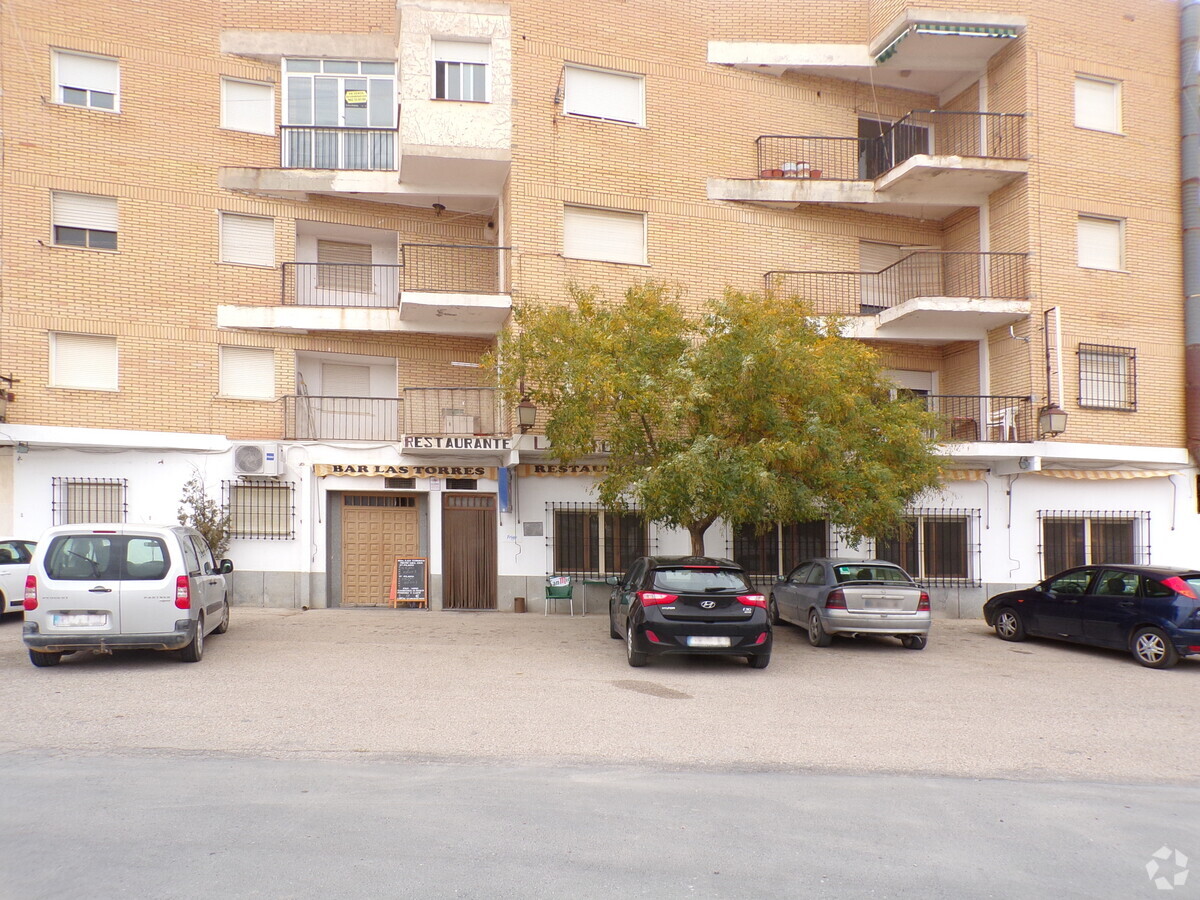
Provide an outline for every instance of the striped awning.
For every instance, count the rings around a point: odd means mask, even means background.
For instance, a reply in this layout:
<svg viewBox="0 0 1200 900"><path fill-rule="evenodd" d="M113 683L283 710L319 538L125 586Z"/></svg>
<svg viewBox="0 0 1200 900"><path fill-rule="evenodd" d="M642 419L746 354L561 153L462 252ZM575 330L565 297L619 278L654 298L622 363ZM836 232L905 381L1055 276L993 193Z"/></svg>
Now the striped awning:
<svg viewBox="0 0 1200 900"><path fill-rule="evenodd" d="M943 481L975 481L984 480L987 474L987 469L947 469L942 472Z"/></svg>
<svg viewBox="0 0 1200 900"><path fill-rule="evenodd" d="M1083 480L1117 480L1165 477L1182 474L1176 470L1127 470L1095 469L1043 469L1032 474L1060 478Z"/></svg>
<svg viewBox="0 0 1200 900"><path fill-rule="evenodd" d="M913 25L906 29L876 56L874 61L876 65L881 65L895 55L901 43L911 34L921 34L997 38L1016 38L1019 34L1018 29L1012 27L942 23L923 23Z"/></svg>

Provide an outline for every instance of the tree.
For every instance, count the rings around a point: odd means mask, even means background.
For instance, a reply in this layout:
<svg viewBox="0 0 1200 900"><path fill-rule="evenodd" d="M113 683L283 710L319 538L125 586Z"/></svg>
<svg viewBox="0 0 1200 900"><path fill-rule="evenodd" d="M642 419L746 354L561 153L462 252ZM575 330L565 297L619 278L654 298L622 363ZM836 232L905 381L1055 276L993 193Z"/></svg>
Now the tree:
<svg viewBox="0 0 1200 900"><path fill-rule="evenodd" d="M502 396L512 405L527 396L545 417L545 431L557 456L566 463L593 453L598 439L609 443L608 470L596 489L602 506L615 511L634 505L651 521L689 531L693 554L702 555L704 533L718 519L766 528L771 523L826 519L855 539L894 533L912 499L940 483L940 465L934 447L937 423L921 402L892 396L875 352L867 344L840 337L840 321L818 319L801 299L730 291L696 316L663 284L648 283L630 288L619 303L603 303L594 291L571 288L571 304L521 304L489 363Z"/></svg>
<svg viewBox="0 0 1200 900"><path fill-rule="evenodd" d="M230 524L230 513L208 495L204 481L197 471L185 485L178 514L178 521L183 525L195 528L205 539L214 556L219 559L226 553L231 539Z"/></svg>

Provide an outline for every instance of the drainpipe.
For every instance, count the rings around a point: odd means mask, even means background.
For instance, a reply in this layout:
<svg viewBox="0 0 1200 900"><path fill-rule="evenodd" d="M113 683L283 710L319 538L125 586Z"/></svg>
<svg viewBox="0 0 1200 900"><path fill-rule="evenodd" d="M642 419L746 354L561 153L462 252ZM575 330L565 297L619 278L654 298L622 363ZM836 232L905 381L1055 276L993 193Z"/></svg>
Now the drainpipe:
<svg viewBox="0 0 1200 900"><path fill-rule="evenodd" d="M1180 17L1181 115L1181 160L1183 243L1182 251L1185 315L1186 442L1194 464L1200 464L1200 114L1197 109L1200 98L1200 77L1198 51L1200 47L1200 0L1182 0Z"/></svg>

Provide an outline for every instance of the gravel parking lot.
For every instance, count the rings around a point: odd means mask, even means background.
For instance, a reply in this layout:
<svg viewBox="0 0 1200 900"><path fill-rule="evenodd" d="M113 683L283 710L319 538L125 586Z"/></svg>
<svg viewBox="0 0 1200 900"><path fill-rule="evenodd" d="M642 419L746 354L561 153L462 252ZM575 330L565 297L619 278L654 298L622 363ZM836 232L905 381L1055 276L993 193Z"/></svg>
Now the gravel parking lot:
<svg viewBox="0 0 1200 900"><path fill-rule="evenodd" d="M1196 762L1200 661L1190 658L1166 672L1144 669L1122 654L1044 641L1001 643L980 620L936 620L927 650L908 651L892 640L836 641L830 649L812 649L799 628L779 627L771 666L756 672L738 658L673 658L630 669L621 643L609 639L605 616L369 610L287 610L235 608L230 632L207 641L204 661L187 665L169 655L144 652L68 656L58 668L38 670L28 663L16 616L0 621L1 749L95 752L227 753L286 758L335 757L718 768L724 771L789 770L1200 783Z"/></svg>

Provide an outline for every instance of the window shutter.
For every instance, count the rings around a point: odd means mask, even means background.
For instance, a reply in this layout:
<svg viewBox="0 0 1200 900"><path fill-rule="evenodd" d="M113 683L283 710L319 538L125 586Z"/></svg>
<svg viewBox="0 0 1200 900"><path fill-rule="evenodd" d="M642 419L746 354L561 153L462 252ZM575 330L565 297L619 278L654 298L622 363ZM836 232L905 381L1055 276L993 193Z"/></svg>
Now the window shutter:
<svg viewBox="0 0 1200 900"><path fill-rule="evenodd" d="M1122 266L1122 249L1121 222L1116 220L1093 218L1080 216L1078 222L1077 230L1078 250L1078 263L1080 267L1110 270L1120 270Z"/></svg>
<svg viewBox="0 0 1200 900"><path fill-rule="evenodd" d="M1116 132L1120 130L1119 100L1120 96L1119 83L1086 78L1077 78L1075 84L1075 126L1090 129Z"/></svg>
<svg viewBox="0 0 1200 900"><path fill-rule="evenodd" d="M263 217L221 213L221 262L273 267L275 260L274 233L274 219Z"/></svg>
<svg viewBox="0 0 1200 900"><path fill-rule="evenodd" d="M57 74L57 83L61 86L80 88L117 95L119 87L119 66L116 59L79 55L60 51L56 54Z"/></svg>
<svg viewBox="0 0 1200 900"><path fill-rule="evenodd" d="M222 126L228 129L270 135L274 134L274 94L272 85L222 78Z"/></svg>
<svg viewBox="0 0 1200 900"><path fill-rule="evenodd" d="M114 391L118 389L118 365L117 342L116 337L66 333L53 333L52 338L52 386Z"/></svg>
<svg viewBox="0 0 1200 900"><path fill-rule="evenodd" d="M372 261L372 245L323 240L317 240L317 263L343 265L370 265Z"/></svg>
<svg viewBox="0 0 1200 900"><path fill-rule="evenodd" d="M487 64L490 60L490 43L435 40L433 46L434 60L446 62L475 63Z"/></svg>
<svg viewBox="0 0 1200 900"><path fill-rule="evenodd" d="M568 114L606 119L640 125L644 123L643 79L639 76L612 72L607 72L567 66L564 73L565 82L564 113Z"/></svg>
<svg viewBox="0 0 1200 900"><path fill-rule="evenodd" d="M371 396L370 383L370 367L327 363L321 365L321 395L328 396L365 398Z"/></svg>
<svg viewBox="0 0 1200 900"><path fill-rule="evenodd" d="M53 215L53 224L57 226L114 232L118 231L118 207L116 198L56 192L52 195Z"/></svg>
<svg viewBox="0 0 1200 900"><path fill-rule="evenodd" d="M622 263L646 264L645 237L645 218L644 214L566 206L564 210L564 257L598 260Z"/></svg>
<svg viewBox="0 0 1200 900"><path fill-rule="evenodd" d="M227 346L220 346L220 376L219 392L221 396L251 399L274 400L276 393L274 352L268 349Z"/></svg>

